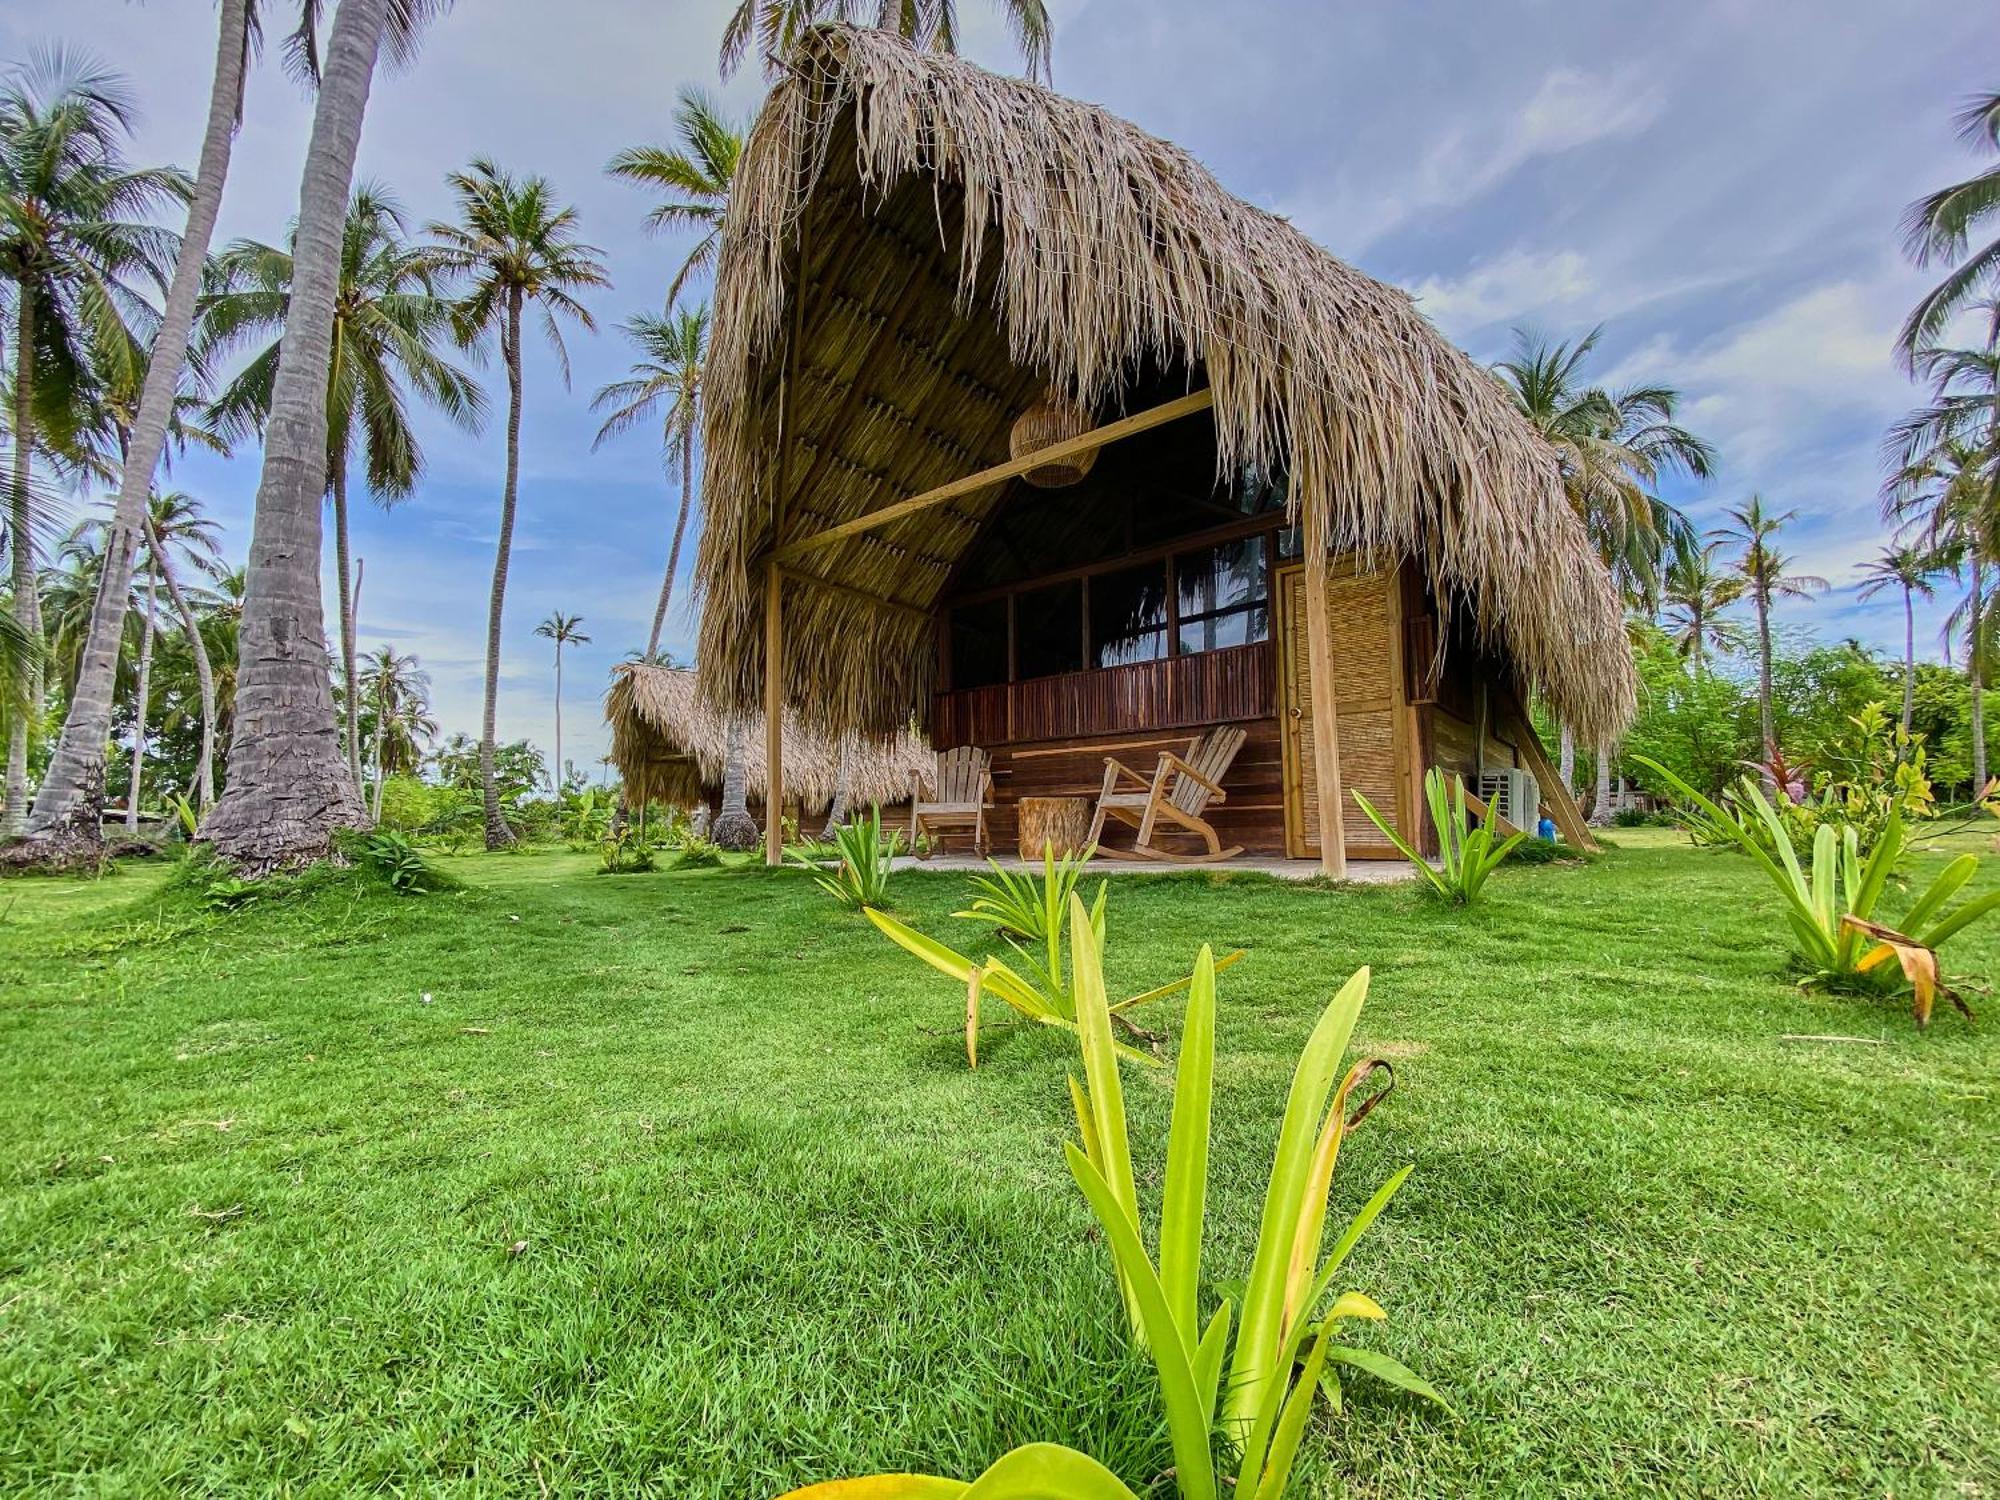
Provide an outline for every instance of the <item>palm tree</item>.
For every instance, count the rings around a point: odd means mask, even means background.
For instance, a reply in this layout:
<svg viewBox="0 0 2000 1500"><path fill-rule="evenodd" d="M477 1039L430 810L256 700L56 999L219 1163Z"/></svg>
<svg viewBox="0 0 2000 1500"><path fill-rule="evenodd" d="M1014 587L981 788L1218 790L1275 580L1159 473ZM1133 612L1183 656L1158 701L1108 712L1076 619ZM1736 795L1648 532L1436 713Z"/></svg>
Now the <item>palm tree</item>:
<svg viewBox="0 0 2000 1500"><path fill-rule="evenodd" d="M509 412L501 520L489 605L481 752L487 847L500 848L514 841L503 815L494 770L495 736L502 614L518 492L519 438L523 404L522 367L523 316L528 302L538 303L544 332L555 352L567 387L570 369L558 319L566 318L593 332L595 320L573 294L580 289L610 285L597 248L578 240L575 208L556 205L551 185L538 175L518 180L483 158L446 179L458 199L458 223L432 223L433 253L441 269L470 283L455 313L461 338L470 343L496 331L508 378Z"/></svg>
<svg viewBox="0 0 2000 1500"><path fill-rule="evenodd" d="M2000 509L1995 509L1996 475L2000 471L1990 439L1982 431L1979 442L1963 436L1941 435L1931 448L1893 474L1884 491L1885 515L1917 526L1926 546L1938 556L1942 572L1964 567L1967 590L1946 620L1947 637L1963 627L1967 639L1974 791L1985 788L1987 777L1983 698L1987 639L1991 624L1985 590L1985 566L2000 555ZM1899 427L1919 420L1922 412Z"/></svg>
<svg viewBox="0 0 2000 1500"><path fill-rule="evenodd" d="M746 723L732 714L726 730L724 771L719 810L711 825L710 836L720 846L733 850L746 850L755 846L761 836L758 827L747 811Z"/></svg>
<svg viewBox="0 0 2000 1500"><path fill-rule="evenodd" d="M1914 365L1920 352L1942 334L1954 315L2000 283L2000 235L1980 247L1968 249L1974 230L2000 216L2000 162L1971 177L1931 193L1910 206L1903 219L1907 252L1919 267L1955 261L1945 278L1924 297L1908 317L1899 335L1898 349ZM1959 135L1968 145L1984 150L2000 149L2000 91L1971 98L1953 119Z"/></svg>
<svg viewBox="0 0 2000 1500"><path fill-rule="evenodd" d="M213 678L197 623L175 576L172 553L177 550L197 571L213 575L221 570L216 524L203 515L200 502L181 491L155 495L146 520L145 594L141 615L141 646L134 698L135 722L126 815L127 829L136 832L150 707L149 693L156 623L157 589L163 581L194 652L202 687L204 721L202 756L198 777L203 808L213 799L212 754Z"/></svg>
<svg viewBox="0 0 2000 1500"><path fill-rule="evenodd" d="M368 655L361 672L360 685L373 716L374 780L371 819L380 821L384 786L390 774L415 774L423 760L423 743L436 735L438 726L428 710L429 681L413 655L400 655L386 644Z"/></svg>
<svg viewBox="0 0 2000 1500"><path fill-rule="evenodd" d="M133 406L128 451L121 468L114 518L113 572L122 580L130 577L154 480L178 396L201 283L231 161L235 130L240 126L248 62L260 39L264 0L220 0L216 58L197 172L159 326L152 343L144 387ZM122 585L107 590L92 620L77 691L72 694L58 746L40 787L31 821L36 832L51 839L98 837L102 773L128 589ZM317 31L323 0L297 0L298 24L285 45L294 72L310 83L318 83ZM434 0L395 0L388 8L386 43L393 59L409 54Z"/></svg>
<svg viewBox="0 0 2000 1500"><path fill-rule="evenodd" d="M14 615L24 637L41 636L33 535L27 514L33 455L43 444L68 442L84 422L92 351L135 348L132 327L153 317L136 283L147 278L164 288L175 237L147 221L149 214L189 192L186 177L171 168L131 168L120 156L133 119L129 96L121 79L69 54L52 50L0 85L0 277L11 289L13 304L12 470L8 478ZM10 717L2 836L20 832L27 813L27 755L30 721L41 709L40 669L30 667L27 711Z"/></svg>
<svg viewBox="0 0 2000 1500"><path fill-rule="evenodd" d="M1868 599L1893 589L1901 591L1904 609L1906 641L1901 728L1905 740L1910 732L1914 706L1915 637L1914 626L1914 597L1920 593L1928 598L1935 594L1935 580L1943 569L1941 557L1932 549L1904 543L1884 546L1875 557L1862 564L1864 579L1856 591L1859 598Z"/></svg>
<svg viewBox="0 0 2000 1500"><path fill-rule="evenodd" d="M689 279L713 267L730 190L744 150L745 133L722 113L721 109L703 90L683 88L673 119L681 143L679 149L650 145L621 150L605 168L614 177L660 190L667 196L646 217L647 228L654 231L689 229L700 231L700 238L681 264L666 293L666 305L671 309Z"/></svg>
<svg viewBox="0 0 2000 1500"><path fill-rule="evenodd" d="M1772 693L1773 648L1770 615L1774 601L1786 598L1805 598L1829 586L1823 578L1789 572L1790 560L1775 548L1774 539L1783 526L1795 517L1796 510L1772 516L1765 508L1759 496L1753 495L1748 502L1727 512L1732 524L1719 532L1723 541L1741 549L1734 565L1755 607L1759 656L1759 712L1763 761L1767 767L1776 763L1778 752L1773 720Z"/></svg>
<svg viewBox="0 0 2000 1500"><path fill-rule="evenodd" d="M680 464L680 493L674 532L644 659L657 659L691 507L694 485L694 465L700 422L709 310L704 306L675 315L639 315L627 320L621 328L643 353L626 379L603 386L593 400L593 410L612 409L598 433L592 450L652 414L665 402L663 462Z"/></svg>
<svg viewBox="0 0 2000 1500"><path fill-rule="evenodd" d="M1736 627L1719 617L1721 612L1742 597L1745 585L1741 578L1729 575L1716 565L1717 554L1725 543L1717 537L1696 545L1675 548L1663 578L1662 596L1669 636L1682 656L1690 660L1695 677L1705 676L1707 650L1728 651L1737 643Z"/></svg>
<svg viewBox="0 0 2000 1500"><path fill-rule="evenodd" d="M565 645L588 644L592 638L578 630L582 621L580 616L563 614L558 609L536 627L536 635L554 642L555 690L555 754L553 788L557 796L561 795L565 775L562 754L562 652Z"/></svg>
<svg viewBox="0 0 2000 1500"><path fill-rule="evenodd" d="M326 487L327 381L344 230L356 152L372 78L392 8L415 24L445 5L439 0L339 0L328 42L302 181L292 291L273 392L239 634L240 662L226 792L204 821L201 836L239 868L257 874L327 856L335 830L365 821L365 812L341 748L324 647L324 610L319 598L320 503Z"/></svg>
<svg viewBox="0 0 2000 1500"><path fill-rule="evenodd" d="M428 255L406 244L403 210L387 190L366 182L354 191L345 223L327 385L327 475L334 522L339 623L346 716L346 748L351 774L360 782L355 600L349 537L348 476L357 442L369 493L385 507L413 494L425 461L407 411L405 386L464 430L476 428L485 408L478 385L439 351L452 334L452 304L434 285L435 269ZM216 259L213 291L202 301L203 357L210 360L266 335L271 339L221 393L214 405L215 422L232 438L260 432L268 419L293 270L291 253L252 241L238 241Z"/></svg>
<svg viewBox="0 0 2000 1500"><path fill-rule="evenodd" d="M958 50L959 24L955 0L741 0L726 25L721 46L721 72L726 79L737 68L753 37L759 42L767 74L774 75L781 60L805 29L824 22L870 25L897 32L923 49L954 55ZM1024 57L1028 77L1048 82L1051 72L1052 25L1043 0L1002 0L999 9Z"/></svg>
<svg viewBox="0 0 2000 1500"><path fill-rule="evenodd" d="M1585 383L1584 368L1602 333L1601 324L1573 342L1554 342L1526 328L1515 329L1516 356L1495 366L1523 415L1557 452L1565 491L1600 554L1626 591L1651 607L1659 596L1660 561L1670 548L1693 545L1692 529L1681 515L1654 492L1661 475L1673 472L1704 480L1712 475L1716 455L1707 443L1673 421L1680 393L1667 385L1632 386L1616 392ZM1608 817L1610 746L1600 745L1594 819ZM1574 736L1566 723L1560 728L1560 773L1566 788L1574 786Z"/></svg>

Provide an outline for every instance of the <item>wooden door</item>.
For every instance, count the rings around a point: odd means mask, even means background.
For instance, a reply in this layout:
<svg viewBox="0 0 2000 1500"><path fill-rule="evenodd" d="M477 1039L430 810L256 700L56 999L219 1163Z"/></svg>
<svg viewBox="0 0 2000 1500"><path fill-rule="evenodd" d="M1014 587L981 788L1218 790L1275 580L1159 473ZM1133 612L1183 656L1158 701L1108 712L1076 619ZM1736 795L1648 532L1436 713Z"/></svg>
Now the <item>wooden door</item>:
<svg viewBox="0 0 2000 1500"><path fill-rule="evenodd" d="M1352 559L1336 559L1327 584L1343 792L1357 788L1406 839L1413 826L1407 795L1407 721L1402 664L1401 590L1394 564L1358 570ZM1319 856L1318 799L1314 753L1315 715L1306 638L1305 568L1295 564L1278 575L1281 715L1288 853L1299 858ZM1349 795L1343 811L1347 855L1351 858L1401 858Z"/></svg>

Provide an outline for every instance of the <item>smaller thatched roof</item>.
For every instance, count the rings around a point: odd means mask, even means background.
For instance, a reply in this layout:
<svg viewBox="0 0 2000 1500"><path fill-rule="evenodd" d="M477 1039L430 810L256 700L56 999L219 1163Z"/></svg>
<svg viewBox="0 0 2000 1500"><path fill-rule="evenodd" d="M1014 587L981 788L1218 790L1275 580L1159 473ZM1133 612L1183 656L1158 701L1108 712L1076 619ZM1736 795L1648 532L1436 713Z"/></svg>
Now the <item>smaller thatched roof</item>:
<svg viewBox="0 0 2000 1500"><path fill-rule="evenodd" d="M724 719L697 697L694 672L629 662L616 668L606 700L606 719L612 729L612 756L629 797L684 807L719 794L729 739ZM847 772L851 805L906 801L916 783L928 784L934 769L933 751L920 735L907 731L887 739L854 738L848 743ZM839 740L807 732L788 714L783 731L785 796L812 812L829 806L839 786L842 756ZM762 800L767 784L764 723L760 714L745 723L744 747L748 796Z"/></svg>

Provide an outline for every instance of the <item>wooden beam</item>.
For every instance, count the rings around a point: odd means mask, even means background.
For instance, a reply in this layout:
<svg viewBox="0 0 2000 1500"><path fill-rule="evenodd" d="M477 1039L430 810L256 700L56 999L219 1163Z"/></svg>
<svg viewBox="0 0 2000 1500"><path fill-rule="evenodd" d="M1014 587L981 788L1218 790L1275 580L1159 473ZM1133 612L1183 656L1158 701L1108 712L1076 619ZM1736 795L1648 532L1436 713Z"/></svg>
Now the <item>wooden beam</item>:
<svg viewBox="0 0 2000 1500"><path fill-rule="evenodd" d="M782 825L784 793L782 757L783 695L782 574L774 565L766 570L765 603L765 666L764 701L766 745L765 852L766 864L773 866L783 863Z"/></svg>
<svg viewBox="0 0 2000 1500"><path fill-rule="evenodd" d="M1347 878L1344 832L1344 791L1340 766L1338 710L1328 593L1328 561L1323 547L1310 547L1305 574L1308 662L1313 728L1312 745L1317 796L1316 808L1322 873L1333 879Z"/></svg>
<svg viewBox="0 0 2000 1500"><path fill-rule="evenodd" d="M1597 852L1600 848L1569 789L1563 782L1557 769L1551 764L1530 716L1510 692L1508 705L1515 734L1517 754L1527 762L1527 769L1535 776L1542 795L1565 842L1586 852Z"/></svg>
<svg viewBox="0 0 2000 1500"><path fill-rule="evenodd" d="M1111 443L1211 407L1212 391L1204 389L1047 447L864 514L778 548L775 557L780 564L791 563L846 538L895 522L959 497L984 490L1031 469L1096 450Z"/></svg>
<svg viewBox="0 0 2000 1500"><path fill-rule="evenodd" d="M855 600L877 609L904 614L927 623L934 619L934 611L886 597L844 583L788 568L779 568L779 572L784 579L802 586L823 589Z"/></svg>

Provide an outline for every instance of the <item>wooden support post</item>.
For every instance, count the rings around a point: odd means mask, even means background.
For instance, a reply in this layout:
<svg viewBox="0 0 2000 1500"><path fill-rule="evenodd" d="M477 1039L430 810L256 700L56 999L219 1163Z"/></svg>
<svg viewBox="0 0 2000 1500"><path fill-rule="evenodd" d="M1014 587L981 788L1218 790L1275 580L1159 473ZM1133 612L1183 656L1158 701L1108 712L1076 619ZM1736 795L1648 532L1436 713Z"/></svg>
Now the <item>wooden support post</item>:
<svg viewBox="0 0 2000 1500"><path fill-rule="evenodd" d="M1347 878L1344 833L1344 790L1340 769L1338 712L1328 593L1328 560L1324 546L1309 545L1306 569L1308 667L1313 723L1313 752L1317 802L1316 808L1322 873L1333 879Z"/></svg>
<svg viewBox="0 0 2000 1500"><path fill-rule="evenodd" d="M1510 698L1507 704L1518 753L1537 780L1542 796L1563 839L1573 847L1588 852L1597 852L1601 847L1593 836L1574 798L1562 781L1558 770L1549 761L1529 714L1523 705Z"/></svg>
<svg viewBox="0 0 2000 1500"><path fill-rule="evenodd" d="M775 867L783 862L783 826L784 787L782 757L782 732L784 712L782 609L781 605L782 575L774 564L767 568L765 595L765 682L764 701L766 745L765 852L766 864Z"/></svg>

